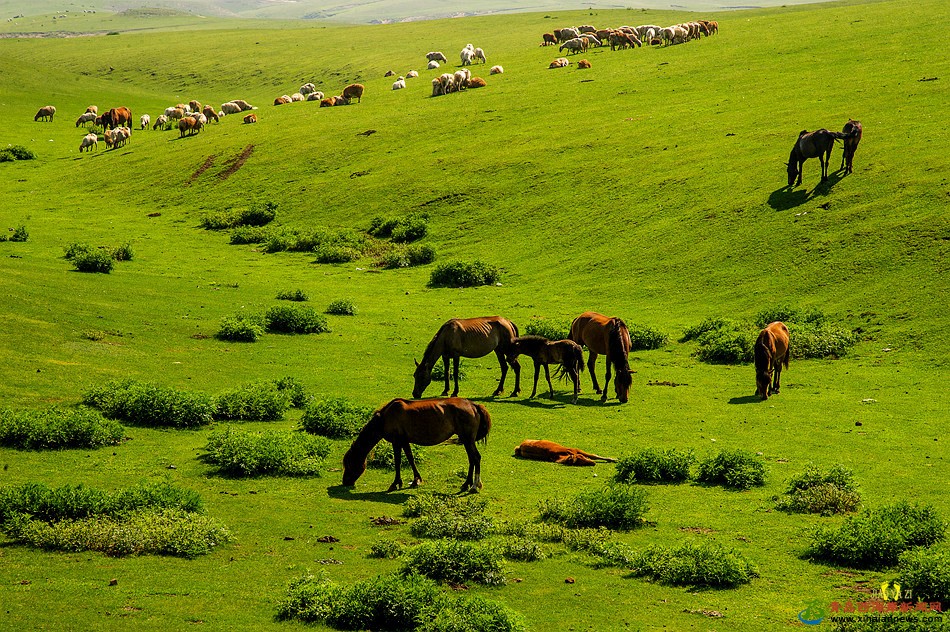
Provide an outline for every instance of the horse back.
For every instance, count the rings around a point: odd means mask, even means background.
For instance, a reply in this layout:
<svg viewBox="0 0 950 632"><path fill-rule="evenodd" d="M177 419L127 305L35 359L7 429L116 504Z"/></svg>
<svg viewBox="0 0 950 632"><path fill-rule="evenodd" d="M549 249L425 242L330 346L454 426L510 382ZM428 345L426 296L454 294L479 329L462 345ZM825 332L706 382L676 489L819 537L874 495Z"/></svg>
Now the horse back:
<svg viewBox="0 0 950 632"><path fill-rule="evenodd" d="M609 323L612 319L596 312L585 312L573 320L571 327L570 340L580 345L585 345L593 352L599 354L606 354L608 350Z"/></svg>
<svg viewBox="0 0 950 632"><path fill-rule="evenodd" d="M378 410L374 417L378 416L383 438L391 442L404 441L419 445L435 445L445 441L454 435L458 435L463 442L468 438L474 441L478 435L481 425L487 423L490 427L490 417L484 422L477 405L466 399L454 397L417 400L394 399ZM487 419L487 410L484 415Z"/></svg>
<svg viewBox="0 0 950 632"><path fill-rule="evenodd" d="M756 369L760 373L770 370L772 363L782 363L787 369L789 352L789 334L787 326L779 321L775 321L761 330L757 339L754 352Z"/></svg>
<svg viewBox="0 0 950 632"><path fill-rule="evenodd" d="M489 354L497 348L507 349L517 336L517 330L513 323L507 319L499 316L491 316L466 319L452 319L445 324L439 333L443 340L443 347L453 355L475 358Z"/></svg>

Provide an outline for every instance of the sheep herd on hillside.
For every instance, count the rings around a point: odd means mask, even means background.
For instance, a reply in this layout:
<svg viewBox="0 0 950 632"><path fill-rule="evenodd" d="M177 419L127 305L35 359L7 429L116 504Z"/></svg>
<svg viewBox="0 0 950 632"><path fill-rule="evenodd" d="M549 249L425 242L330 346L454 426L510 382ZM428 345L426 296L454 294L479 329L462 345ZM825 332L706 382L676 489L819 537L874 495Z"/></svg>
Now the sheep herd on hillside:
<svg viewBox="0 0 950 632"><path fill-rule="evenodd" d="M718 21L699 20L661 28L657 25L623 26L616 28L598 29L591 25L585 25L555 29L552 33L543 33L541 46L559 46L559 52L567 51L567 54L585 52L591 47L601 47L609 44L612 50L641 47L645 41L648 45L674 45L718 33Z"/></svg>

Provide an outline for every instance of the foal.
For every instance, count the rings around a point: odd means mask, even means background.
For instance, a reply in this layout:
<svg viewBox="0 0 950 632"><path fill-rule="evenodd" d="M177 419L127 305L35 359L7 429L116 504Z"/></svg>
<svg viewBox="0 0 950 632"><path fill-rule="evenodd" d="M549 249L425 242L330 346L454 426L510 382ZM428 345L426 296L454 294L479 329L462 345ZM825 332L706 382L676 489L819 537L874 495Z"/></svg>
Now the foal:
<svg viewBox="0 0 950 632"><path fill-rule="evenodd" d="M842 161L840 169L844 169L847 174L853 173L852 163L855 152L862 137L863 128L860 122L849 118L843 129L844 138L843 141L843 152Z"/></svg>
<svg viewBox="0 0 950 632"><path fill-rule="evenodd" d="M506 355L509 362L521 354L527 355L534 360L534 382L531 397L536 395L537 385L541 366L544 367L546 377L552 398L554 393L549 370L549 363L560 365L557 370L569 377L574 387L574 396L572 402L576 405L580 389L579 374L583 369L583 354L581 346L570 340L551 341L541 336L528 335L514 338Z"/></svg>

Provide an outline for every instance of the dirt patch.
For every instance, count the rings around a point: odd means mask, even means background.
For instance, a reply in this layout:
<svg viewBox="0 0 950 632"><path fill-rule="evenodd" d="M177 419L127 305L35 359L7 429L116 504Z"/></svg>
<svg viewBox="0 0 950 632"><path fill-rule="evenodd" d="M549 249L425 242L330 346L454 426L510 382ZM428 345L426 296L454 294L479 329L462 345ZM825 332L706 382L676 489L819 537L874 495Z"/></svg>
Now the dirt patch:
<svg viewBox="0 0 950 632"><path fill-rule="evenodd" d="M685 532L696 533L700 534L707 535L714 533L714 529L704 527L696 526L690 526L688 527L680 527L679 530Z"/></svg>
<svg viewBox="0 0 950 632"><path fill-rule="evenodd" d="M678 383L671 381L654 381L652 380L647 383L648 386L664 386L675 387L682 386L686 386L689 384L682 383Z"/></svg>
<svg viewBox="0 0 950 632"><path fill-rule="evenodd" d="M692 614L700 614L707 617L714 618L721 618L724 616L720 611L701 609L703 610L696 610L684 609L682 612Z"/></svg>
<svg viewBox="0 0 950 632"><path fill-rule="evenodd" d="M247 145L242 152L235 157L229 160L225 164L225 169L216 176L221 180L225 180L238 171L252 154L255 147L254 145Z"/></svg>
<svg viewBox="0 0 950 632"><path fill-rule="evenodd" d="M186 186L190 185L203 173L213 165L216 157L216 155L209 155L206 159L202 165L192 174L186 182Z"/></svg>
<svg viewBox="0 0 950 632"><path fill-rule="evenodd" d="M376 526L393 526L403 524L404 521L394 518L387 516L380 516L378 517L371 518L371 523Z"/></svg>

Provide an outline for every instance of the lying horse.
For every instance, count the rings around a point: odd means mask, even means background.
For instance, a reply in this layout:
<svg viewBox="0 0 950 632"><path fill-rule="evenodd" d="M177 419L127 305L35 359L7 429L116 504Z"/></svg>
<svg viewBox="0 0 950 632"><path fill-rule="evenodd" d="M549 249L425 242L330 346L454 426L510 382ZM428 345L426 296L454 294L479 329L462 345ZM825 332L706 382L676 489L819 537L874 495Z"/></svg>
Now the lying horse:
<svg viewBox="0 0 950 632"><path fill-rule="evenodd" d="M486 442L491 426L491 420L486 407L461 398L414 401L394 399L377 410L359 434L343 457L343 485L352 486L365 471L367 454L384 438L394 446L395 479L387 491L393 491L402 487L401 470L401 454L404 450L414 476L411 487L417 487L423 482L412 455L410 444L429 446L441 443L455 435L466 450L469 462L468 476L460 491L477 492L482 486L480 475L480 455L476 447L476 441Z"/></svg>
<svg viewBox="0 0 950 632"><path fill-rule="evenodd" d="M506 360L505 356L513 341L518 335L518 329L511 321L498 316L467 319L452 319L443 324L426 348L421 362L415 362L413 397L419 399L432 380L432 370L437 358L442 357L444 369L444 388L442 396L448 395L449 387L449 359L453 359L454 377L454 390L451 397L456 397L459 391L458 378L459 361L461 357L474 358L482 357L494 351L501 368L501 379L493 396L502 394L509 364L514 371L516 382L512 397L520 393L520 366L516 357Z"/></svg>
<svg viewBox="0 0 950 632"><path fill-rule="evenodd" d="M587 345L589 352L588 367L596 393L602 392L598 384L595 371L596 360L599 354L606 354L606 375L601 402L607 402L607 390L611 377L611 366L616 371L615 387L616 395L620 403L627 403L632 377L628 362L628 356L631 345L629 332L624 322L619 318L610 318L594 312L585 312L572 322L569 339L578 344Z"/></svg>
<svg viewBox="0 0 950 632"><path fill-rule="evenodd" d="M589 466L594 466L597 459L607 462L616 462L616 459L600 456L575 448L566 447L551 441L541 440L525 440L515 448L515 455L522 458L535 460L548 461L566 465Z"/></svg>
<svg viewBox="0 0 950 632"><path fill-rule="evenodd" d="M534 380L531 398L535 397L540 370L543 365L552 398L554 393L549 370L549 364L553 363L559 365L555 375L568 376L574 387L574 397L572 403L576 404L580 388L579 373L583 371L583 350L578 344L570 340L552 341L540 336L529 335L515 338L505 357L510 361L520 354L527 355L533 359L534 365Z"/></svg>
<svg viewBox="0 0 950 632"><path fill-rule="evenodd" d="M855 152L862 137L863 128L860 122L849 118L843 129L844 138L843 141L843 152L842 161L840 169L844 169L847 174L853 173L852 163Z"/></svg>
<svg viewBox="0 0 950 632"><path fill-rule="evenodd" d="M777 321L770 324L760 332L754 347L754 356L756 375L757 393L762 400L767 400L770 394L778 394L780 390L780 377L783 366L787 369L789 365L790 346L788 329L784 323Z"/></svg>
<svg viewBox="0 0 950 632"><path fill-rule="evenodd" d="M788 177L788 187L802 185L802 170L804 162L808 159L817 157L821 164L821 181L826 181L828 177L828 168L831 154L835 140L845 138L845 134L838 132L832 132L823 128L813 132L801 131L797 140L790 153L789 160L786 164Z"/></svg>

